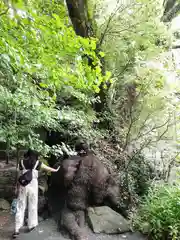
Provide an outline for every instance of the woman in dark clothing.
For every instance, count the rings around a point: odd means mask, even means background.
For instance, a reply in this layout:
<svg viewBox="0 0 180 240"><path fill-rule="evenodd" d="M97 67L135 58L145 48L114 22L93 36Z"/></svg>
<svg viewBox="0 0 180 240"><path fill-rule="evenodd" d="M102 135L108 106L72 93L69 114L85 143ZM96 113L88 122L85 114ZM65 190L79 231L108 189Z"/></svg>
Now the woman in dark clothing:
<svg viewBox="0 0 180 240"><path fill-rule="evenodd" d="M19 234L19 229L23 226L24 220L24 216L26 207L26 203L28 199L28 227L30 231L34 229L38 224L38 171L41 169L51 172L56 172L58 171L60 167L56 169L50 167L39 161L38 160L39 154L35 151L34 151L30 149L24 155L24 159L20 161L18 169L20 170L21 174L21 175L28 171L28 170L32 170L32 179L30 183L28 185L24 186L18 184L18 193L17 206L17 210L15 218L15 231L12 238L16 238Z"/></svg>

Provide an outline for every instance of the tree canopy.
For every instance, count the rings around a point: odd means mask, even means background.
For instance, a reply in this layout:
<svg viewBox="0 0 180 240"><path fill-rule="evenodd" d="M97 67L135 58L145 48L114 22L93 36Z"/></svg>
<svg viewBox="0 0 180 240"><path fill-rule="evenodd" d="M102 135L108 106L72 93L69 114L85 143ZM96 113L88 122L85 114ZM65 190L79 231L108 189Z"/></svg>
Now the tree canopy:
<svg viewBox="0 0 180 240"><path fill-rule="evenodd" d="M62 3L54 1L52 5L49 1L31 1L23 4L24 1L12 2L1 1L0 26L1 24L0 53L0 66L1 80L0 84L1 92L1 107L0 111L1 125L1 141L6 142L12 146L26 146L30 145L38 146L42 148L37 131L41 127L55 130L61 127L60 121L64 119L73 121L73 112L75 115L76 125L81 124L85 121L92 121L93 115L86 116L83 111L90 112L95 98L95 93L99 93L99 86L104 82L109 80L110 73L103 75L101 73L100 61L96 54L97 39L93 38L86 39L76 35L72 27L69 22L65 7ZM91 57L92 61L93 67L89 66L86 56ZM70 106L67 99L74 99L74 104ZM69 119L69 111L71 111L71 115ZM65 104L63 100L67 100Z"/></svg>

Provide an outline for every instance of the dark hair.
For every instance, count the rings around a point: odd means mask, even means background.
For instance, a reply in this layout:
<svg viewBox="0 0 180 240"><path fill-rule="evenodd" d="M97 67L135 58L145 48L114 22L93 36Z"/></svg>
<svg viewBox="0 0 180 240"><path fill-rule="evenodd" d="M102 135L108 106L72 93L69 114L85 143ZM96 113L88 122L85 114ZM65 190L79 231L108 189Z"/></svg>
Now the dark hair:
<svg viewBox="0 0 180 240"><path fill-rule="evenodd" d="M24 158L26 161L27 169L33 169L33 167L34 167L37 160L38 160L39 154L37 151L31 149L27 149L29 150L24 154Z"/></svg>

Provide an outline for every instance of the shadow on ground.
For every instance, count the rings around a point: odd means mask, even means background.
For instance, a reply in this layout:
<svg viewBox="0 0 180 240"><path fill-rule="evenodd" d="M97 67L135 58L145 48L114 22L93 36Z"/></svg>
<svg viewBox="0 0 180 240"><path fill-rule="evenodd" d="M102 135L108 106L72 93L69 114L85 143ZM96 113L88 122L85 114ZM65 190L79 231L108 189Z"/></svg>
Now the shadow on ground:
<svg viewBox="0 0 180 240"><path fill-rule="evenodd" d="M40 221L39 226L33 232L29 233L25 233L25 227L22 231L18 239L21 240L66 240L70 238L67 236L62 235L58 228L58 223L60 214L59 213L63 205L64 201L64 197L57 194L57 192L51 191L49 196L49 200L52 207L53 212L53 217L49 219ZM87 226L87 229L89 240L96 240L94 239L103 240L125 240L123 239L130 240L145 240L145 239L141 234L137 233L129 233L116 235L98 234L94 234ZM8 214L6 212L6 214L9 218L9 220L1 227L0 228L0 240L7 240L11 239L11 236L13 232L14 224L14 218Z"/></svg>

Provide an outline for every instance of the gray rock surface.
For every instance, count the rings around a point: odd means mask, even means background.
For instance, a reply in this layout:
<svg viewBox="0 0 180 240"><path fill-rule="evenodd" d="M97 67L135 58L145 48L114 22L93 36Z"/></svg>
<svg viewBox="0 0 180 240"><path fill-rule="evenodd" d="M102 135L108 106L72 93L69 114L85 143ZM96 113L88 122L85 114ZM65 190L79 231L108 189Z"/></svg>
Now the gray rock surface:
<svg viewBox="0 0 180 240"><path fill-rule="evenodd" d="M56 220L51 218L45 221L41 221L39 222L39 226L34 231L30 233L26 233L26 227L23 228L19 237L18 240L66 240L70 239L67 235L65 236L59 231L57 222L58 220L57 218ZM115 234L111 235L105 234L94 234L87 226L86 228L88 235L88 240L146 240L146 238L139 233L133 233ZM7 212L5 216L4 213L0 212L0 240L11 240L12 238L12 234L14 230L14 216L8 214ZM59 213L56 214L59 216Z"/></svg>
<svg viewBox="0 0 180 240"><path fill-rule="evenodd" d="M40 171L39 173L38 184L39 190L41 195L45 195L43 194L47 191L48 187L47 180L47 175L43 172Z"/></svg>
<svg viewBox="0 0 180 240"><path fill-rule="evenodd" d="M30 240L34 239L39 240L67 240L70 238L66 236L62 236L62 235L57 229L57 225L51 218L50 220L42 221L44 222L40 223L38 228L34 231L30 233L22 233L19 238L18 240ZM130 233L115 235L99 234L95 234L90 231L91 230L87 228L88 236L88 240L145 240L145 239L141 234L137 233Z"/></svg>
<svg viewBox="0 0 180 240"><path fill-rule="evenodd" d="M2 210L9 211L10 209L10 205L8 201L4 199L0 198L0 211L4 211Z"/></svg>
<svg viewBox="0 0 180 240"><path fill-rule="evenodd" d="M93 209L91 206L88 210L88 216L90 224L94 233L102 233L111 234L128 232L130 229L128 222L126 219L116 212L109 207L107 206L103 206L101 207L94 207Z"/></svg>
<svg viewBox="0 0 180 240"><path fill-rule="evenodd" d="M8 200L13 198L13 194L14 192L13 190L15 185L16 167L12 166L12 164L8 165L4 164L1 162L0 173L0 198L3 198L8 199Z"/></svg>

